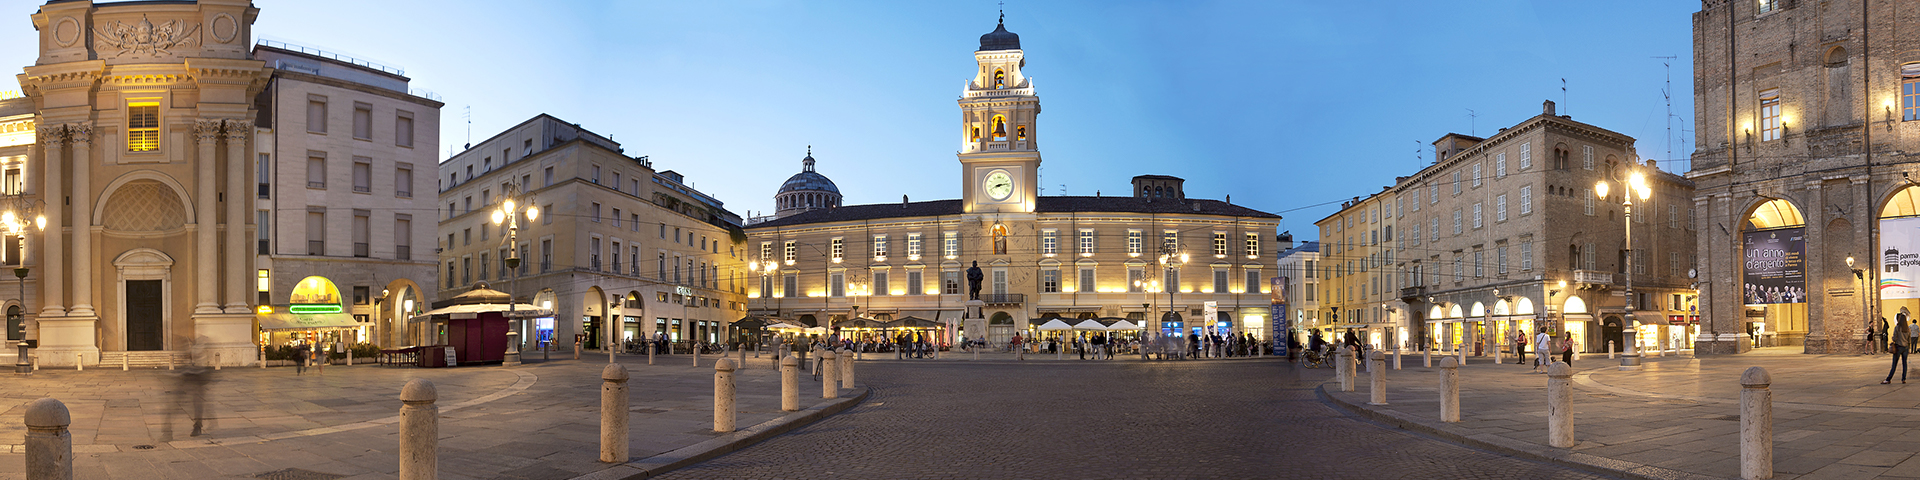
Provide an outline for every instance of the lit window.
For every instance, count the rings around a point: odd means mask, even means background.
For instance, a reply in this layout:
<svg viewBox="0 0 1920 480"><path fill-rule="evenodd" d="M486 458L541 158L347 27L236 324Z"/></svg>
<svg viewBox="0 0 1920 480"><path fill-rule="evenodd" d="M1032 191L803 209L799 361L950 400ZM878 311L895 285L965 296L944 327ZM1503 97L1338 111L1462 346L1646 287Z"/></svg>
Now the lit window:
<svg viewBox="0 0 1920 480"><path fill-rule="evenodd" d="M142 152L157 151L160 138L158 112L159 102L133 102L128 104L128 151L133 152Z"/></svg>
<svg viewBox="0 0 1920 480"><path fill-rule="evenodd" d="M1782 125L1781 118L1781 101L1779 89L1771 89L1760 93L1761 141L1772 141L1780 138Z"/></svg>

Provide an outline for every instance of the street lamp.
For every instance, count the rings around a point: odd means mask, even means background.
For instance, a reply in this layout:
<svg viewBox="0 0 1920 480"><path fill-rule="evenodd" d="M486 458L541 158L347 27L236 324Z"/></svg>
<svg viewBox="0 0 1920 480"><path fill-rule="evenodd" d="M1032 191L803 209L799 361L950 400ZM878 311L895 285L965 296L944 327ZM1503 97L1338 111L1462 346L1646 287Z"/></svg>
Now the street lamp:
<svg viewBox="0 0 1920 480"><path fill-rule="evenodd" d="M1868 286L1864 274L1864 269L1854 267L1856 262L1853 256L1845 257L1845 262L1853 274L1860 282L1860 288L1863 307L1862 316L1865 328L1861 331L1867 332L1863 347L1863 352L1871 352L1873 347L1877 345L1874 341L1872 333L1873 319L1868 315L1869 311L1870 300L1867 294Z"/></svg>
<svg viewBox="0 0 1920 480"><path fill-rule="evenodd" d="M776 298L776 302L780 301L773 295L771 277L779 267L779 262L771 260L765 261L748 261L747 266L749 272L758 272L762 278L760 285L760 295L761 299L770 298ZM760 338L756 335L754 341L757 357ZM779 306L777 302L774 317L779 318ZM764 306L764 299L762 305Z"/></svg>
<svg viewBox="0 0 1920 480"><path fill-rule="evenodd" d="M1623 323L1623 350L1619 370L1633 370L1640 368L1640 357L1637 346L1637 325L1633 312L1635 300L1632 284L1633 260L1632 235L1633 197L1637 196L1643 200L1649 199L1652 192L1644 176L1630 167L1626 167L1628 174L1623 186L1626 190L1621 197L1625 222L1625 262L1623 270L1626 297L1625 316ZM1607 198L1609 184L1605 179L1596 183L1595 192L1602 199Z"/></svg>
<svg viewBox="0 0 1920 480"><path fill-rule="evenodd" d="M520 330L525 330L524 320L516 318L517 302L513 299L521 260L518 256L517 234L519 217L523 215L531 222L539 217L539 208L531 204L525 205L524 209L510 198L503 201L502 206L492 212L491 219L495 225L505 225L508 230L509 252L503 263L513 274L509 284L508 317L520 325ZM521 364L521 355L517 331L508 330L507 350L504 355L503 364L509 366ZM543 344L543 355L548 351Z"/></svg>
<svg viewBox="0 0 1920 480"><path fill-rule="evenodd" d="M29 224L23 221L24 214L32 211L33 207L27 206L20 215L11 209L0 213L0 226L10 235L20 237L18 254L19 266L13 270L19 282L19 290L21 341L17 343L16 374L30 374L32 369L27 350L37 344L37 339L26 339L27 323L24 286L29 270L25 262L26 232ZM36 230L43 231L46 223L45 216L36 214L31 225Z"/></svg>

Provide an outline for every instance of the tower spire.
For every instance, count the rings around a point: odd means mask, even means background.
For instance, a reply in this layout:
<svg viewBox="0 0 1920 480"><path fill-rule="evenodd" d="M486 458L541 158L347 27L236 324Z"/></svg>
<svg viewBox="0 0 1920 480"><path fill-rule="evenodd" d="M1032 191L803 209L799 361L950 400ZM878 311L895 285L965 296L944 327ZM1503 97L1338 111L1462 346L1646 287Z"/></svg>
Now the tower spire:
<svg viewBox="0 0 1920 480"><path fill-rule="evenodd" d="M811 145L807 145L807 156L803 160L803 172L811 172L815 170L814 166L815 162L814 158L811 155Z"/></svg>

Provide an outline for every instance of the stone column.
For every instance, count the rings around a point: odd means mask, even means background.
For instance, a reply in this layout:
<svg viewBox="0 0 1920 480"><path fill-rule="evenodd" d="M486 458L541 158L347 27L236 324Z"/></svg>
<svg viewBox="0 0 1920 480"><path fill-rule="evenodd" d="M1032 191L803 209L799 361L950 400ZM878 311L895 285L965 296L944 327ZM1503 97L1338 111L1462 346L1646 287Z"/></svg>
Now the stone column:
<svg viewBox="0 0 1920 480"><path fill-rule="evenodd" d="M255 253L246 235L250 206L254 197L245 186L251 160L247 146L253 132L252 122L245 120L226 120L224 136L227 148L227 177L225 193L226 207L226 263L225 274L221 277L226 280L225 311L230 314L252 314L250 306L252 301L247 294L251 282L245 281L254 277L248 270L248 257Z"/></svg>
<svg viewBox="0 0 1920 480"><path fill-rule="evenodd" d="M835 380L837 377L837 363L835 353L830 350L823 350L819 356L821 361L822 393L822 399L834 399L838 398L838 384Z"/></svg>
<svg viewBox="0 0 1920 480"><path fill-rule="evenodd" d="M1441 373L1441 421L1446 422L1457 422L1461 421L1459 405L1459 396L1460 390L1458 369L1459 363L1456 357L1448 356L1442 358L1440 363Z"/></svg>
<svg viewBox="0 0 1920 480"><path fill-rule="evenodd" d="M1571 405L1572 391L1570 383L1571 368L1567 363L1555 361L1548 366L1547 402L1548 412L1548 433L1550 446L1561 448L1571 448L1574 444L1574 428Z"/></svg>
<svg viewBox="0 0 1920 480"><path fill-rule="evenodd" d="M29 480L71 480L73 476L72 436L68 429L71 422L70 412L63 403L52 398L41 398L28 403L24 419L28 430L25 436L25 475Z"/></svg>
<svg viewBox="0 0 1920 480"><path fill-rule="evenodd" d="M195 243L196 247L192 262L195 266L195 300L194 315L208 315L221 313L216 299L218 283L217 268L219 261L216 239L217 225L217 213L214 195L218 188L215 181L216 155L216 143L220 135L221 122L217 120L201 120L195 124L195 137L197 141L197 157L192 164L197 176L194 193Z"/></svg>
<svg viewBox="0 0 1920 480"><path fill-rule="evenodd" d="M600 461L611 463L624 463L630 459L629 446L629 374L624 366L617 364L609 364L601 371L603 380L601 402L600 435Z"/></svg>
<svg viewBox="0 0 1920 480"><path fill-rule="evenodd" d="M714 380L714 431L722 433L733 432L736 428L735 394L736 390L734 376L735 366L732 360L724 357L716 361Z"/></svg>
<svg viewBox="0 0 1920 480"><path fill-rule="evenodd" d="M41 244L39 273L42 277L42 290L43 306L40 315L41 319L66 317L63 289L64 285L64 273L68 270L65 260L65 238L63 231L64 194L61 167L65 162L63 157L65 133L64 125L54 125L37 132L44 153L42 158L43 186L40 197L44 203L42 210L47 219L47 228L43 231L44 239Z"/></svg>
<svg viewBox="0 0 1920 480"><path fill-rule="evenodd" d="M781 393L782 411L790 412L799 410L799 391L798 387L799 375L799 360L791 355L786 355L779 360L779 368L781 379Z"/></svg>
<svg viewBox="0 0 1920 480"><path fill-rule="evenodd" d="M402 480L437 480L437 422L439 411L436 405L437 392L433 383L424 379L412 379L404 386L400 396L403 403L400 413L400 436L398 477Z"/></svg>
<svg viewBox="0 0 1920 480"><path fill-rule="evenodd" d="M1750 480L1771 478L1773 474L1772 459L1772 437L1770 375L1763 367L1751 367L1742 374L1741 409L1741 464L1742 478Z"/></svg>
<svg viewBox="0 0 1920 480"><path fill-rule="evenodd" d="M92 201L93 196L90 184L91 149L92 145L92 126L91 121L68 125L68 133L72 142L72 170L73 176L71 197L72 231L71 235L72 256L71 271L78 272L72 284L72 307L69 314L74 317L96 317L91 288L95 279L91 265L93 251L91 247Z"/></svg>

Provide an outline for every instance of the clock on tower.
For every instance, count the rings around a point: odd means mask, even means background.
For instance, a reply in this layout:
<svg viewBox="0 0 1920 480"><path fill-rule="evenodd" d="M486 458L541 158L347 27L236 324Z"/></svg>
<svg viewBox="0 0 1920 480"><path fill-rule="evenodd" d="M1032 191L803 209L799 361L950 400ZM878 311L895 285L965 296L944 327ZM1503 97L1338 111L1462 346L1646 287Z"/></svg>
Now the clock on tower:
<svg viewBox="0 0 1920 480"><path fill-rule="evenodd" d="M1001 23L991 32L981 37L980 48L975 53L977 69L958 102L962 112L962 147L958 155L962 165L964 210L968 212L1032 213L1037 200L1038 168L1041 160L1037 147L1037 118L1040 108L1031 79L1022 72L1025 62L1018 35L1005 30L1003 15Z"/></svg>

